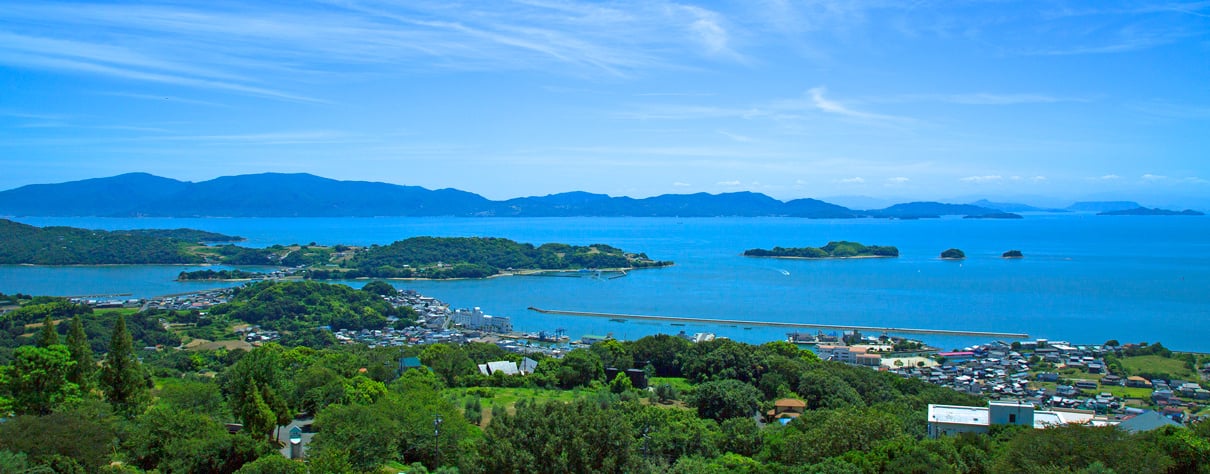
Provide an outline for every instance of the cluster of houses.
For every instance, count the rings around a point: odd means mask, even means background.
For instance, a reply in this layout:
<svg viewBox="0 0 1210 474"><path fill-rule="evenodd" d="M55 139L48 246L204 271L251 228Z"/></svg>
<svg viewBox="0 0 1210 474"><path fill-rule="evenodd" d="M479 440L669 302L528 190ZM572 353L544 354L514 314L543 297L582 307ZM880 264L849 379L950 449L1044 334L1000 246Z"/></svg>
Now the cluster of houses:
<svg viewBox="0 0 1210 474"><path fill-rule="evenodd" d="M466 334L455 330L435 329L418 326L413 326L401 329L395 329L391 327L371 330L367 329L356 330L344 329L334 331L333 334L338 341L349 344L357 343L364 344L372 348L397 346L424 345L439 343L460 344L468 342L469 338Z"/></svg>
<svg viewBox="0 0 1210 474"><path fill-rule="evenodd" d="M929 435L934 436L970 431L985 432L993 424L1025 424L1040 428L1060 424L1118 425L1133 432L1186 421L1186 413L1196 411L1200 400L1210 400L1210 393L1198 383L1178 380L1163 381L1134 376L1124 378L1109 373L1103 357L1117 348L1097 345L1083 346L1041 339L1012 345L1000 341L953 352L937 353L938 365L930 367L893 367L887 369L902 376L916 378L967 393L989 396L994 401L987 407L965 407L929 405ZM1130 405L1110 391L1115 386L1151 388L1150 400L1156 409L1150 410ZM1061 369L1076 368L1085 373L1100 376L1070 380L1056 372L1031 372L1031 362L1054 364Z"/></svg>
<svg viewBox="0 0 1210 474"><path fill-rule="evenodd" d="M412 290L403 290L396 296L386 297L387 301L396 306L409 306L418 312L420 318L418 325L434 329L441 329L459 328L463 330L502 333L510 333L513 329L510 317L486 315L479 307L451 310L449 305L435 298L424 296Z"/></svg>
<svg viewBox="0 0 1210 474"><path fill-rule="evenodd" d="M200 292L180 295L158 297L144 301L140 300L134 306L142 304L144 309L173 310L178 311L205 310L216 305L228 302L232 292L232 289L217 289Z"/></svg>

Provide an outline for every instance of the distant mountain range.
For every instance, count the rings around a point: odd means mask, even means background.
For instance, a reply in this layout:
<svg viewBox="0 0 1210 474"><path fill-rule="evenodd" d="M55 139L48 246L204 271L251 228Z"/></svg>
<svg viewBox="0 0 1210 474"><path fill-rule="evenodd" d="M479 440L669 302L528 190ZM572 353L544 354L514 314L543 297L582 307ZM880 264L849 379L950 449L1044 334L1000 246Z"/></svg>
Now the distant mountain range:
<svg viewBox="0 0 1210 474"><path fill-rule="evenodd" d="M429 190L421 187L372 182L334 180L307 174L285 174L271 173L222 177L193 184L143 173L135 173L63 183L31 185L0 192L0 215L68 217L262 217L489 216L514 217L615 216L648 217L781 216L811 218L847 218L870 217L912 219L950 215L979 216L1028 211L1056 211L1019 204L981 201L970 204L949 204L933 202L900 203L883 209L856 210L814 199L799 199L783 202L762 194L749 192L710 194L664 195L640 199L579 192L493 201L476 194L454 189ZM1080 203L1067 210L1099 212L1139 208L1136 202Z"/></svg>

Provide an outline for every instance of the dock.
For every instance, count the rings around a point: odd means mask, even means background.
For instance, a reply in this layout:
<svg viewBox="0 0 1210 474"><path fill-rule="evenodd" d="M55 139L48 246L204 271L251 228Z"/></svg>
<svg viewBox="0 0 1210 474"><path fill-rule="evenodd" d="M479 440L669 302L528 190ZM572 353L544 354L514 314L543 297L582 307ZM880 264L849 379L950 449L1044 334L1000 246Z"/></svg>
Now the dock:
<svg viewBox="0 0 1210 474"><path fill-rule="evenodd" d="M530 306L529 310L544 314L592 317L600 317L612 319L633 319L659 321L674 323L692 323L713 324L729 326L756 326L786 328L830 329L857 331L871 333L890 333L985 337L1001 339L1029 339L1029 335L1025 333L1018 333L940 329L932 329L844 325L813 323L799 323L705 318L607 313L544 309Z"/></svg>

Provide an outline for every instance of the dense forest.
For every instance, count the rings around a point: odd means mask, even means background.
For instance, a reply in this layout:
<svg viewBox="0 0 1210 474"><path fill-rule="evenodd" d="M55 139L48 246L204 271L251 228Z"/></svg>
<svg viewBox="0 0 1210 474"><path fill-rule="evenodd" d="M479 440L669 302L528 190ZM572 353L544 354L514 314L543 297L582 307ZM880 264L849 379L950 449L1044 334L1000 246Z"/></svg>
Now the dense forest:
<svg viewBox="0 0 1210 474"><path fill-rule="evenodd" d="M636 268L665 266L671 263L651 260L644 254L631 254L604 244L584 246L550 243L538 247L502 238L460 238L414 237L383 246L372 246L356 253L344 266L348 270L313 269L308 272L308 276L315 279L368 277L375 278L483 278L508 270L550 270L596 268Z"/></svg>
<svg viewBox="0 0 1210 474"><path fill-rule="evenodd" d="M32 297L25 295L0 295L0 301L10 301L21 304L19 309L0 314L0 364L11 361L13 349L33 343L34 335L29 330L40 328L48 316L57 322L79 316L93 351L101 353L107 351L117 312L127 313L127 327L137 347L166 346L172 347L180 344L182 338L165 329L159 320L168 316L167 312L157 311L134 312L128 311L94 310L87 306L72 303L65 299L54 297ZM67 336L67 326L60 324L57 328L61 336Z"/></svg>
<svg viewBox="0 0 1210 474"><path fill-rule="evenodd" d="M652 260L642 253L634 254L603 244L583 246L549 243L538 247L501 238L414 237L383 246L375 245L365 248L342 245L320 246L313 242L307 245L275 245L264 248L251 248L229 244L242 238L191 229L117 231L112 232L64 227L37 227L0 219L0 264L83 265L110 264L166 264L211 263L291 267L307 267L306 277L317 280L367 278L426 278L430 279L483 278L511 270L547 270L666 267L670 262ZM181 273L180 279L208 279L215 276L204 272ZM208 246L201 243L227 243L223 245Z"/></svg>
<svg viewBox="0 0 1210 474"><path fill-rule="evenodd" d="M229 302L212 307L209 312L212 317L224 317L278 330L299 330L323 326L328 326L334 329L377 329L387 326L387 317L398 318L405 324L415 323L415 313L408 308L395 307L374 293L357 290L344 285L337 285L306 281L290 282L262 281L236 289Z"/></svg>
<svg viewBox="0 0 1210 474"><path fill-rule="evenodd" d="M245 240L243 237L227 235L213 232L184 228L176 229L136 229L117 231L114 232L127 234L154 237L166 238L195 243L206 243L237 242Z"/></svg>
<svg viewBox="0 0 1210 474"><path fill-rule="evenodd" d="M900 254L895 246L867 246L856 242L842 241L832 241L823 247L811 247L791 248L775 247L771 249L748 249L742 255L753 257L809 258L816 258L820 259L829 258L870 257L896 257Z"/></svg>
<svg viewBox="0 0 1210 474"><path fill-rule="evenodd" d="M988 434L927 439L925 414L928 403L984 406L986 400L913 379L828 361L784 341L753 345L721 339L695 344L676 336L658 335L631 341L609 340L553 358L536 352L537 367L531 375L481 374L475 364L522 358L491 343L370 348L357 344L322 348L270 344L250 350L139 350L132 340L132 318L119 312L100 313L108 333L89 333L83 323L90 313L68 303L21 313L20 320L57 321L18 338L23 342L0 367L0 412L9 414L0 425L0 472L329 473L425 472L812 473L940 472L987 473L1164 473L1207 472L1210 467L1210 422L1134 434L1111 427L999 428ZM245 316L263 321L293 300L350 298L334 285L257 283L238 298ZM302 423L311 434L305 464L280 455L281 424ZM757 417L781 398L802 399L807 411L788 424L766 423ZM608 380L606 368L642 369L651 388L638 390L624 374ZM309 318L333 308L315 305L279 319ZM400 359L416 356L424 367L400 373ZM50 302L15 295L23 310ZM239 423L239 431L229 434L224 423Z"/></svg>
<svg viewBox="0 0 1210 474"><path fill-rule="evenodd" d="M193 242L172 237L171 235L186 235L173 231L163 231L165 235L148 232L90 230L66 227L52 227L40 228L7 220L0 219L0 264L79 265L114 264L167 264L200 263L204 259L188 250Z"/></svg>
<svg viewBox="0 0 1210 474"><path fill-rule="evenodd" d="M177 280L181 281L202 280L232 280L255 279L262 279L266 277L266 274L261 272L252 272L235 269L233 270L221 270L217 271L209 269L201 270L181 272L178 275Z"/></svg>

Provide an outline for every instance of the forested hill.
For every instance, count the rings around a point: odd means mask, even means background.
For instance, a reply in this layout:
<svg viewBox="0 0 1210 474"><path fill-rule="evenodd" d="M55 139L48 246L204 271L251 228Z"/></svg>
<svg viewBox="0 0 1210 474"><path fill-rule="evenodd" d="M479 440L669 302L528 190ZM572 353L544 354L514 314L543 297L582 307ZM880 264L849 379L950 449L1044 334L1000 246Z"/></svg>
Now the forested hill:
<svg viewBox="0 0 1210 474"><path fill-rule="evenodd" d="M354 289L344 285L333 285L316 282L277 282L265 281L238 288L228 303L217 305L210 309L211 315L222 316L278 330L299 330L327 326L337 329L380 329L387 324L387 317L399 318L409 325L415 321L415 313L409 309L393 306L374 293Z"/></svg>
<svg viewBox="0 0 1210 474"><path fill-rule="evenodd" d="M787 248L777 247L770 249L749 249L744 252L743 256L756 257L800 258L817 259L863 257L896 257L900 254L895 246L867 246L856 242L840 241L833 241L821 248L817 247Z"/></svg>
<svg viewBox="0 0 1210 474"><path fill-rule="evenodd" d="M165 231L112 231L92 230L64 227L52 227L40 228L7 220L0 219L0 264L78 265L99 264L180 264L202 262L202 257L189 252L188 248L198 236L211 239L232 239L227 236L184 229ZM172 236L189 237L188 241Z"/></svg>
<svg viewBox="0 0 1210 474"><path fill-rule="evenodd" d="M0 215L31 216L70 216L269 217L463 216L468 217L541 217L598 216L651 217L780 216L810 218L849 218L864 217L913 218L992 213L996 210L978 206L935 203L914 203L877 210L856 210L814 199L797 199L784 202L760 193L742 192L715 194L669 194L644 198L619 197L583 192L573 192L493 201L476 194L454 189L432 190L420 187L371 182L334 180L307 174L269 173L223 177L201 182L185 182L139 173L56 184L31 185L0 192Z"/></svg>
<svg viewBox="0 0 1210 474"><path fill-rule="evenodd" d="M663 267L672 262L655 261L640 253L629 253L605 244L582 246L554 243L549 243L538 246L502 238L466 238L414 237L383 246L374 246L355 253L352 259L341 265L347 269L335 270L312 269L309 273L311 278L350 278L363 277L386 278L481 278L494 275L507 270L548 270Z"/></svg>

